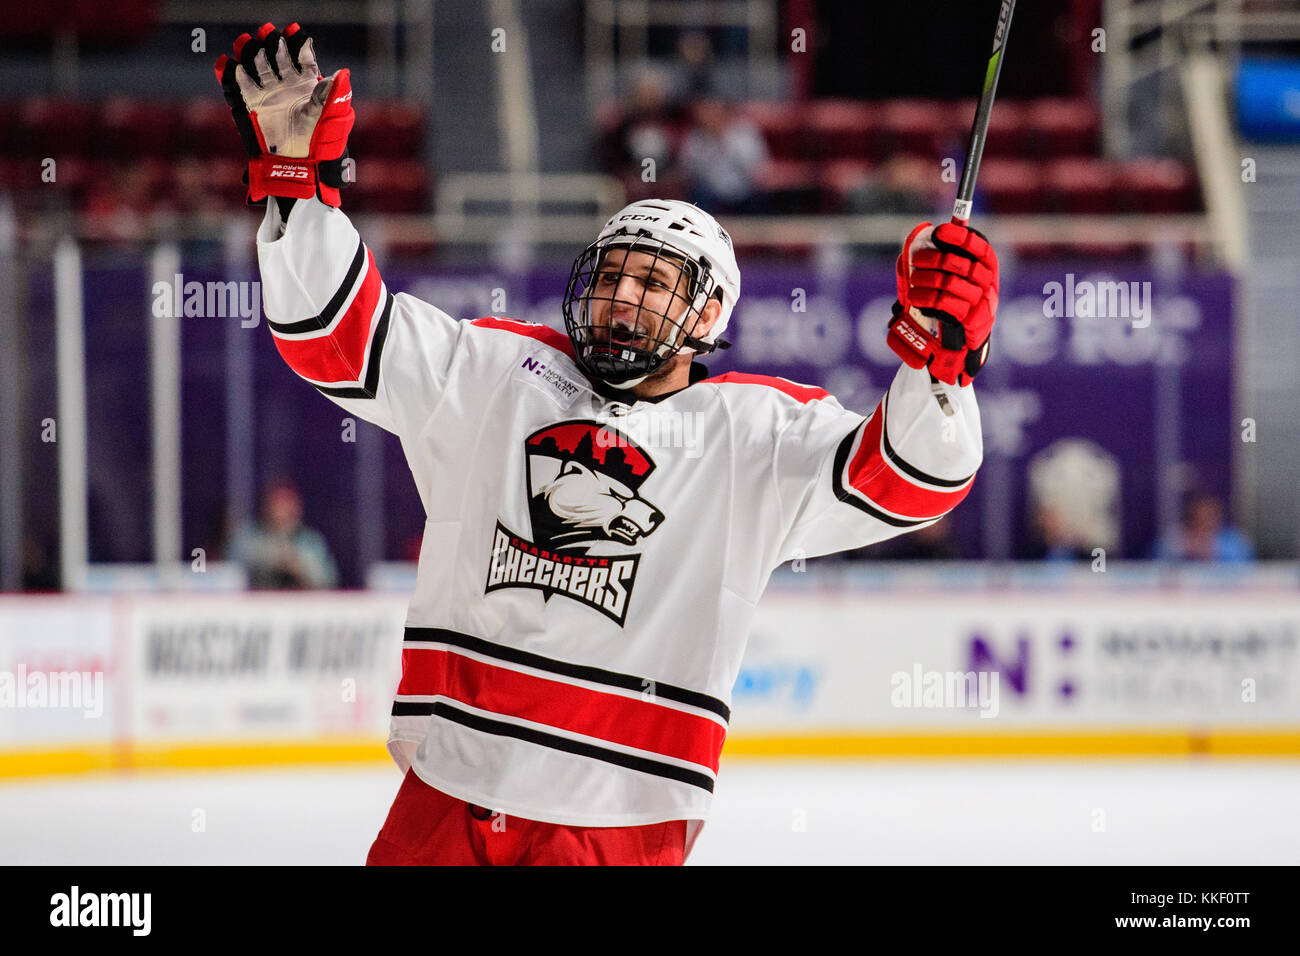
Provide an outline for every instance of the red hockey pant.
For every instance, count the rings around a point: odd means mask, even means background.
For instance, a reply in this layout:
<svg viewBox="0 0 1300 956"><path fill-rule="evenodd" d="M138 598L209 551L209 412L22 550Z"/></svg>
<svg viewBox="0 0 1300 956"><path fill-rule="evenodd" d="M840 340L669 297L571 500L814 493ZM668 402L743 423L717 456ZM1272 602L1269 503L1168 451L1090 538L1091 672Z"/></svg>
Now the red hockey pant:
<svg viewBox="0 0 1300 956"><path fill-rule="evenodd" d="M369 852L366 865L681 865L685 859L686 821L682 820L628 827L578 827L553 824L508 816L466 802L436 790L408 771L381 831Z"/></svg>

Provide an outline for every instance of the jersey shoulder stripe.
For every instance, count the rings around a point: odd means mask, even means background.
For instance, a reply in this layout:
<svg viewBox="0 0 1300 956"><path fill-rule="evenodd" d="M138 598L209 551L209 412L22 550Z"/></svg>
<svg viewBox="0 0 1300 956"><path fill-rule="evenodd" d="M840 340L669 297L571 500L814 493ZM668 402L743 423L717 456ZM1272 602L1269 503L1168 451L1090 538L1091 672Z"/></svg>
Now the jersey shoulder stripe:
<svg viewBox="0 0 1300 956"><path fill-rule="evenodd" d="M781 377L733 371L702 380L701 384L708 383L719 385L730 384L757 385L774 389L804 404L830 397L825 389L796 382Z"/></svg>
<svg viewBox="0 0 1300 956"><path fill-rule="evenodd" d="M484 317L470 321L473 326L503 331L535 339L561 352L571 358L575 357L571 341L566 334L542 324L525 322L501 317Z"/></svg>

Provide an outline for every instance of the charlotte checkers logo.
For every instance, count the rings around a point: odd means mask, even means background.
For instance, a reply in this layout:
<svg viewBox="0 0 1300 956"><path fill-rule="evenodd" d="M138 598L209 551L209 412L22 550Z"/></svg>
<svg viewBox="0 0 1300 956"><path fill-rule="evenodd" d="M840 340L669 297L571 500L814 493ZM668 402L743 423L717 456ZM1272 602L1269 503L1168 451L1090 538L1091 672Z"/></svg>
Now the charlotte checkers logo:
<svg viewBox="0 0 1300 956"><path fill-rule="evenodd" d="M590 420L575 420L547 426L524 440L530 515L534 541L497 522L485 591L516 587L539 589L547 601L557 593L593 608L623 626L641 555L590 555L590 546L608 541L631 546L653 532L664 519L663 513L639 495L639 488L656 466L642 448L617 429Z"/></svg>

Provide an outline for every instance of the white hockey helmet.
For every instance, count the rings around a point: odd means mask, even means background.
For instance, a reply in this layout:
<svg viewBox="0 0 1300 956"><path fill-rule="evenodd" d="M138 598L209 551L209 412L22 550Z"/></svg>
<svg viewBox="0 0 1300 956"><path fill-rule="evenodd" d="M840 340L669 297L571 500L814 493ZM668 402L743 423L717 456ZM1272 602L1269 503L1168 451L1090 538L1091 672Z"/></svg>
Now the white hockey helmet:
<svg viewBox="0 0 1300 956"><path fill-rule="evenodd" d="M703 354L728 345L721 339L740 293L740 276L730 236L712 216L695 205L683 201L650 199L631 203L609 219L594 242L575 260L564 299L565 322L579 365L590 374L616 387L631 387L644 379L680 350ZM681 303L677 314L666 314L669 330L642 349L611 340L609 326L599 330L591 321L588 307L595 298L594 279L607 251L617 248L637 251L673 261L682 270L687 281L687 296L677 296ZM697 338L691 334L709 298L718 298L722 310L708 333Z"/></svg>

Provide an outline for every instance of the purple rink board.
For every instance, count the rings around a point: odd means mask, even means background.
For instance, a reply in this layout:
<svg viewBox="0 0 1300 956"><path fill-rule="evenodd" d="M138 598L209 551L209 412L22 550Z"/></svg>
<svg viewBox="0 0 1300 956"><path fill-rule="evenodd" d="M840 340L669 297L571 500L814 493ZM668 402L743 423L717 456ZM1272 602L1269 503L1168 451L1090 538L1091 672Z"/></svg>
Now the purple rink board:
<svg viewBox="0 0 1300 956"><path fill-rule="evenodd" d="M1084 264L1022 270L1005 280L990 363L977 381L987 460L971 494L952 516L953 531L965 557L1020 556L1028 549L1027 468L1030 457L1063 437L1094 441L1122 465L1121 555L1144 557L1158 531L1155 498L1158 441L1185 465L1184 473L1226 500L1231 486L1231 453L1239 434L1232 407L1232 285L1227 275L1189 273L1165 282L1144 265L1122 266L1110 273ZM421 509L397 440L360 421L357 442L344 441L343 412L295 377L280 359L264 323L236 331L237 319L198 317L181 319L184 545L220 555L227 482L226 364L231 334L250 336L253 390L249 440L256 486L283 474L298 483L307 501L307 522L326 533L347 586L363 583L362 553L400 560L423 526ZM744 268L742 298L727 335L735 347L709 358L709 371L746 370L824 386L849 407L865 413L872 409L899 364L884 344L884 328L894 296L892 270L879 266L856 270L839 280L820 279L809 269L755 265ZM142 269L87 269L85 286L93 561L148 560L150 502L147 277ZM562 327L560 304L568 269L553 266L513 275L493 272L384 270L389 289L413 294L460 318L502 314ZM1076 304L1086 286L1110 280L1151 284L1150 325L1141 317L1044 316L1045 284L1072 282ZM43 407L51 396L52 349L44 336L33 342L34 403ZM226 269L185 267L185 281L227 281L237 277ZM381 486L358 455L366 447L382 449ZM34 283L31 312L51 312L44 275ZM32 516L43 526L53 519L50 508L36 508ZM38 535L57 542L57 525L37 528ZM51 446L34 444L28 454L44 460ZM1148 303L1142 291L1128 306L1131 314ZM1159 385L1178 401L1156 401ZM1172 426L1158 436L1157 416ZM374 534L382 540L367 548L362 541Z"/></svg>

